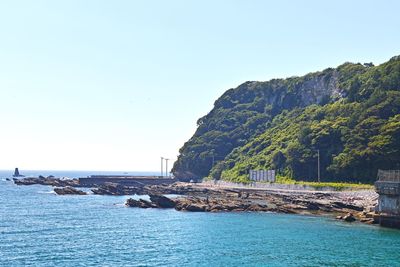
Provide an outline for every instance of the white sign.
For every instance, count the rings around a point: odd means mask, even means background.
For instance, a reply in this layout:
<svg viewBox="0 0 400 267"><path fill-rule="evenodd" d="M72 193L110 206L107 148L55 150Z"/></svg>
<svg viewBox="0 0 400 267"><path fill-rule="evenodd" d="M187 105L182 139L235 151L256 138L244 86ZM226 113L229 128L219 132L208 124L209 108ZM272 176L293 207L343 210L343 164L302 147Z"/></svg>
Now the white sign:
<svg viewBox="0 0 400 267"><path fill-rule="evenodd" d="M251 177L249 177L251 181L258 181L271 182L275 182L275 170L250 170L249 175Z"/></svg>

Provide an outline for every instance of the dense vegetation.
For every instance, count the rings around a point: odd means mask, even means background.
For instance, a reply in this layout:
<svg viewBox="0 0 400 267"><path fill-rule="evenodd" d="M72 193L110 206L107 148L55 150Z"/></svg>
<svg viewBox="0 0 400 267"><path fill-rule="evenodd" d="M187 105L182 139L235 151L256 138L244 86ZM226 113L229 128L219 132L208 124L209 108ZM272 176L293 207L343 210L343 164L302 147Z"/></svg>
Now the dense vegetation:
<svg viewBox="0 0 400 267"><path fill-rule="evenodd" d="M371 182L375 180L377 169L400 168L400 57L394 57L390 61L379 66L345 63L337 68L286 79L276 79L266 82L247 82L234 89L227 90L215 103L214 109L206 116L198 120L198 129L192 138L182 147L173 171L177 177L194 178L209 177L234 181L247 181L249 169L276 169L279 175L298 180L316 181L317 173L317 151L320 150L321 176L323 181Z"/></svg>

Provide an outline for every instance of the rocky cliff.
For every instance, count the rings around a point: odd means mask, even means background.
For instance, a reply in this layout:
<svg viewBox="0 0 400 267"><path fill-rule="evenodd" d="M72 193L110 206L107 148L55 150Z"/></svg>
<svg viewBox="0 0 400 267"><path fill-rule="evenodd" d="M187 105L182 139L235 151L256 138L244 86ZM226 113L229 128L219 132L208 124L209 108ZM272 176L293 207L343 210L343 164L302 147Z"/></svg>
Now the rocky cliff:
<svg viewBox="0 0 400 267"><path fill-rule="evenodd" d="M208 176L230 180L244 180L249 168L278 168L278 173L296 179L311 179L315 173L297 170L309 168L315 161L314 150L321 149L332 155L325 157L323 172L326 178L332 179L338 174L343 179L345 174L353 180L362 179L371 174L374 170L367 174L351 173L340 173L340 157L344 158L352 149L366 146L375 140L355 140L351 146L346 146L344 139L348 138L352 128L363 123L368 125L367 119L373 119L371 128L376 132L370 138L376 135L384 124L381 120L392 119L396 124L399 106L398 99L400 84L400 57L394 57L388 62L376 67L371 64L360 64L346 63L336 68L330 68L320 72L311 73L301 77L292 77L285 79L275 79L265 82L246 82L236 88L227 90L214 104L214 108L205 116L197 120L198 128L193 136L180 150L180 154L173 168L173 173L179 178L201 178ZM292 152L308 155L300 158L305 162L294 162ZM397 125L388 136L397 138ZM318 127L328 132L328 136L322 136L321 131L315 132ZM392 103L386 103L388 97L392 98ZM325 147L323 142L328 142L331 147ZM366 108L370 113L362 115ZM312 126L309 121L317 121ZM382 112L376 111L384 106ZM285 139L284 132L288 131ZM397 158L393 164L397 164Z"/></svg>

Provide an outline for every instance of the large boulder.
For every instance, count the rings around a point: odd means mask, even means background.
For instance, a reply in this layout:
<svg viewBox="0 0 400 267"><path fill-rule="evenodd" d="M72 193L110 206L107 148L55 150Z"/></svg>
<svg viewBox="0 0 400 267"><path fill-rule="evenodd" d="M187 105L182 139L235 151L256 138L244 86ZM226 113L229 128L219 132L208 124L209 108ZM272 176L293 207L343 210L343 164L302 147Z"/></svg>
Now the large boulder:
<svg viewBox="0 0 400 267"><path fill-rule="evenodd" d="M148 201L141 199L137 200L130 198L126 201L125 205L129 207L147 208L156 208L156 206L152 203Z"/></svg>
<svg viewBox="0 0 400 267"><path fill-rule="evenodd" d="M176 203L172 200L164 196L160 195L150 195L150 199L152 203L156 205L157 207L162 208L174 208L176 205Z"/></svg>
<svg viewBox="0 0 400 267"><path fill-rule="evenodd" d="M126 195L143 194L143 189L138 187L131 186L127 186L116 183L106 183L102 185L101 185L96 188L92 189L92 193L99 195Z"/></svg>
<svg viewBox="0 0 400 267"><path fill-rule="evenodd" d="M186 211L197 212L202 212L207 211L207 206L200 203L191 203L193 204L181 205L178 210Z"/></svg>
<svg viewBox="0 0 400 267"><path fill-rule="evenodd" d="M346 214L344 217L343 215L343 220L347 222L352 222L356 220L356 219L353 215L352 213L350 213Z"/></svg>
<svg viewBox="0 0 400 267"><path fill-rule="evenodd" d="M56 188L55 187L54 190L58 195L86 195L87 193L83 191L79 190L69 186L66 187Z"/></svg>

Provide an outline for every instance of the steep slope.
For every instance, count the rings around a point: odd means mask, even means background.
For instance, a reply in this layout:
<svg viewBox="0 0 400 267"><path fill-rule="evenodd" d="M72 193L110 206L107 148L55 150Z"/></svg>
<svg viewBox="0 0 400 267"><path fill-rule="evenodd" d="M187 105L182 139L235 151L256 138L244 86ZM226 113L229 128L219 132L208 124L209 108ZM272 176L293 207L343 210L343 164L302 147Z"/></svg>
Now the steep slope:
<svg viewBox="0 0 400 267"><path fill-rule="evenodd" d="M399 163L398 127L399 115L400 61L399 57L394 57L388 62L379 66L346 63L335 69L329 69L299 77L272 80L267 82L247 82L234 89L230 89L215 102L213 110L206 116L198 120L198 129L192 138L181 147L179 159L174 165L173 172L178 177L204 177L210 175L215 179L246 180L249 168L276 168L280 174L297 179L315 179L316 151L320 149L322 162L322 177L327 180L335 179L364 181L373 179L376 169L394 167Z"/></svg>

